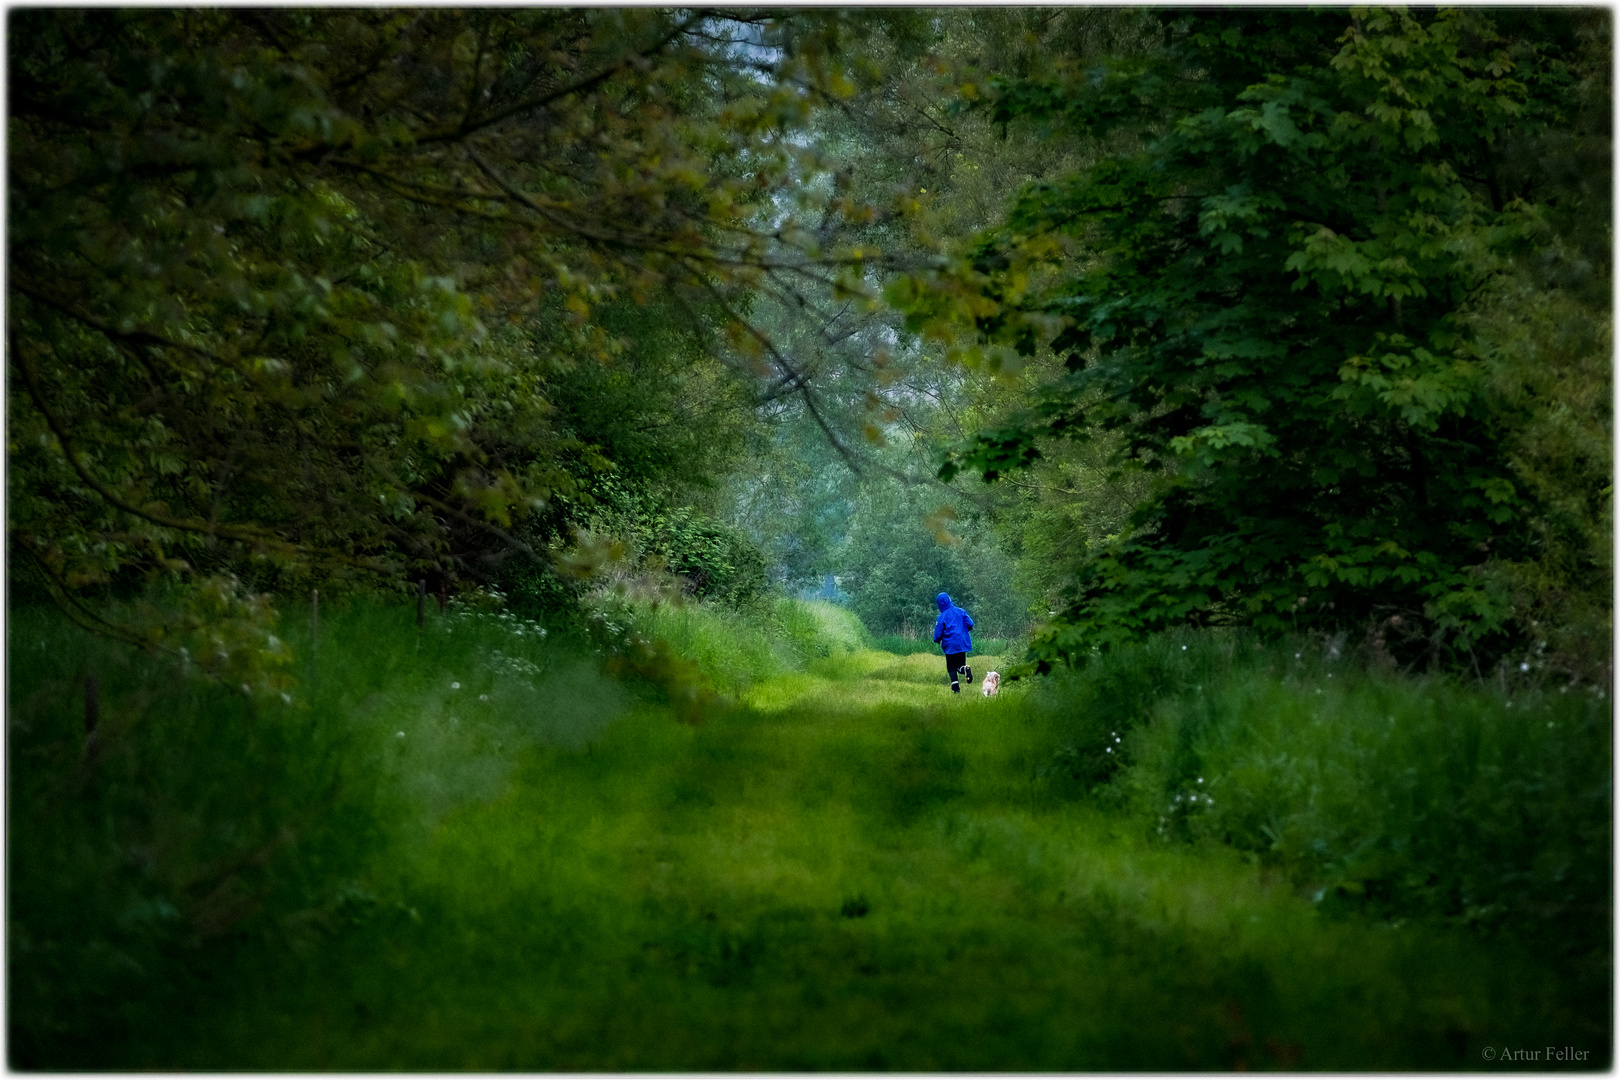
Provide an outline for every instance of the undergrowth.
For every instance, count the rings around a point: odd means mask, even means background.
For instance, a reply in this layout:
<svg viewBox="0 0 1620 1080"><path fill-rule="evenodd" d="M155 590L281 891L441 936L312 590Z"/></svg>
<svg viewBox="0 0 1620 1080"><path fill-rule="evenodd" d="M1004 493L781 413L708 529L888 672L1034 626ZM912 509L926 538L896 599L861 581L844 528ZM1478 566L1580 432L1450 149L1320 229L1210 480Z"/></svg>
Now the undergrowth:
<svg viewBox="0 0 1620 1080"><path fill-rule="evenodd" d="M648 638L666 643L673 653L690 662L721 692L732 696L769 677L801 667L808 660L857 651L868 646L867 634L857 618L846 610L826 602L778 599L737 608L698 602L637 607L626 610L624 619Z"/></svg>
<svg viewBox="0 0 1620 1080"><path fill-rule="evenodd" d="M665 683L603 674L618 658L596 630L544 627L509 613L455 604L416 629L413 608L379 603L323 612L318 643L303 620L283 620L301 680L285 700L210 685L35 610L13 610L9 627L8 1014L11 1065L26 1069L389 1070L1479 1068L1489 1040L1562 1039L1585 1048L1585 1068L1607 1063L1608 701L1591 687L1460 684L1362 668L1323 643L1259 646L1231 634L1173 634L1044 680L1010 682L997 699L951 695L934 656L882 653L843 608L785 601L734 608L642 604L609 614L717 696L690 716ZM101 718L87 749L84 678L97 677Z"/></svg>
<svg viewBox="0 0 1620 1080"><path fill-rule="evenodd" d="M95 1068L98 1047L118 1045L137 1018L173 993L196 993L198 973L239 948L298 948L354 921L405 911L367 879L374 857L411 850L447 812L500 794L522 749L537 745L582 745L634 703L623 687L603 677L583 638L560 643L540 626L510 614L451 609L417 630L410 606L358 602L344 610L323 611L314 649L308 623L289 621L278 630L297 654L300 682L286 695L253 696L197 677L120 643L86 634L51 610L12 610L8 625L10 773L8 787L8 1030L13 1065L40 1068L66 1054ZM86 736L86 680L94 678L99 716L94 736Z"/></svg>
<svg viewBox="0 0 1620 1080"><path fill-rule="evenodd" d="M1545 681L1530 669L1488 682L1370 668L1331 639L1260 643L1236 631L1166 633L1139 647L1117 650L1047 679L1037 694L1060 742L1043 768L1102 802L1122 809L1158 837L1227 844L1281 870L1326 909L1352 908L1390 918L1424 917L1536 937L1563 952L1606 957L1611 924L1611 708L1606 687Z"/></svg>

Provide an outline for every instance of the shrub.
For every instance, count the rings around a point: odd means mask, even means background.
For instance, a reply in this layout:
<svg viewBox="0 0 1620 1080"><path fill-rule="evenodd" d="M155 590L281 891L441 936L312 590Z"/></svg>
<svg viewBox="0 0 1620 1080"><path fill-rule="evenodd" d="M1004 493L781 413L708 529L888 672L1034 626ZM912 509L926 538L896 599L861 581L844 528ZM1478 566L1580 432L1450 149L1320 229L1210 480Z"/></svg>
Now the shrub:
<svg viewBox="0 0 1620 1080"><path fill-rule="evenodd" d="M766 587L765 560L763 553L744 533L722 522L699 514L688 507L653 514L641 523L642 539L647 554L662 558L669 570L687 578L692 595L736 607L762 594Z"/></svg>

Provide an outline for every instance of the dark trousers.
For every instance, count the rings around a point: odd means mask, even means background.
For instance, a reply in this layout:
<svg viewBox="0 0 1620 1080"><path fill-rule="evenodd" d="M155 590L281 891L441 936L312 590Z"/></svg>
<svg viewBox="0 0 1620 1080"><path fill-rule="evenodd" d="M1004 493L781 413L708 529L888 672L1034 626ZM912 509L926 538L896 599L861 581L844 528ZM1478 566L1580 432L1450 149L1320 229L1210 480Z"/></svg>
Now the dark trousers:
<svg viewBox="0 0 1620 1080"><path fill-rule="evenodd" d="M960 692L958 681L958 672L965 672L966 679L971 685L971 669L966 667L967 652L945 653L945 660L953 692Z"/></svg>

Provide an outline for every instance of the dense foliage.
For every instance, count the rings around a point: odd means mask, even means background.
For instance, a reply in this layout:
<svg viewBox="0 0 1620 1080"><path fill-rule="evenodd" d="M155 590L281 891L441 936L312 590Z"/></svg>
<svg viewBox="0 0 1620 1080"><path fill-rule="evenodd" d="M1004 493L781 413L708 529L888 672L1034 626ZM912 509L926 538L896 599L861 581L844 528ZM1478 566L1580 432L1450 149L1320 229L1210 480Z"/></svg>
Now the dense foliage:
<svg viewBox="0 0 1620 1080"><path fill-rule="evenodd" d="M874 632L929 639L938 613L934 596L945 591L974 618L976 638L1015 636L1025 630L1029 621L1028 602L1013 586L1014 567L983 516L941 512L937 498L894 486L876 487L857 503L845 544L838 553L843 572L839 585L851 593L851 607Z"/></svg>
<svg viewBox="0 0 1620 1080"><path fill-rule="evenodd" d="M817 213L838 209L806 186L818 171L814 152L784 136L816 102L848 88L825 58L840 23L654 10L41 10L19 13L10 38L8 354L12 566L88 621L171 646L186 620L156 607L142 625L80 595L163 579L228 597L253 638L252 591L479 576L479 556L506 548L544 562L544 553L512 534L513 521L538 515L551 540L604 470L644 486L703 480L726 463L737 397L725 380L755 377L746 359L708 371L749 292L779 277L830 281L850 260L759 217L778 197Z"/></svg>
<svg viewBox="0 0 1620 1080"><path fill-rule="evenodd" d="M1042 657L1072 656L1188 621L1247 622L1266 629L1354 626L1408 656L1494 656L1534 634L1534 607L1514 595L1506 568L1533 561L1552 530L1551 503L1577 501L1565 529L1595 537L1607 531L1607 457L1590 443L1571 449L1559 483L1529 480L1513 449L1525 415L1561 410L1551 387L1523 388L1511 406L1501 396L1502 355L1484 327L1510 304L1525 318L1548 296L1587 309L1585 339L1562 355L1572 376L1607 382L1586 360L1606 350L1606 314L1596 307L1607 260L1587 261L1572 278L1514 295L1498 286L1521 263L1555 252L1561 215L1578 215L1607 237L1607 182L1572 183L1560 173L1607 150L1607 56L1602 17L1566 13L1271 10L1164 14L1162 45L994 83L994 118L1084 146L1091 160L1065 178L1026 186L1003 227L984 236L958 269L892 290L919 328L953 322L980 336L988 359L1051 348L1067 365L999 425L974 435L943 472L974 468L990 479L1038 461L1048 440L1117 432L1115 459L1158 476L1123 535L1083 557L1065 615L1038 639ZM1566 538L1570 575L1590 591L1606 580L1606 555ZM1593 435L1608 431L1606 406L1586 395Z"/></svg>
<svg viewBox="0 0 1620 1080"><path fill-rule="evenodd" d="M250 676L221 658L273 658L258 591L487 582L550 606L569 602L568 552L603 490L633 490L646 513L730 516L763 550L777 580L873 576L850 528L915 488L918 519L945 508L993 526L1013 568L992 591L1062 615L1036 641L1043 662L1188 622L1350 628L1405 659L1475 664L1538 648L1572 671L1601 671L1608 623L1607 54L1601 13L1005 11L775 17L645 11L29 12L13 37L10 485L13 576L97 624ZM927 480L941 442L960 446L945 468L1004 481L999 491ZM902 578L938 578L949 553L917 551ZM921 594L872 602L880 623ZM129 602L152 581L184 589Z"/></svg>

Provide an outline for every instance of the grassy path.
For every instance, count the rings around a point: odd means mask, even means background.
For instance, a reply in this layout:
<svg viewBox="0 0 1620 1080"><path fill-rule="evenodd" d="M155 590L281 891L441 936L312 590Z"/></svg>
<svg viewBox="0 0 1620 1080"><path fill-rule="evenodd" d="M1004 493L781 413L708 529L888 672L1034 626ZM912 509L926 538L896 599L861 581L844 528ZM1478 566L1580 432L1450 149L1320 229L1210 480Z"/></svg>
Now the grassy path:
<svg viewBox="0 0 1620 1080"><path fill-rule="evenodd" d="M994 701L947 694L938 658L865 652L756 685L737 709L690 728L649 707L622 718L589 746L527 750L500 796L451 811L374 873L382 903L357 900L353 927L268 970L220 971L178 1011L173 1025L136 1046L132 1066L172 1069L1052 1070L1228 1068L1403 1069L1480 1067L1484 1045L1545 1045L1567 1031L1552 966L1457 934L1322 919L1309 902L1229 851L1153 844L1124 821L1050 790L1038 774L1051 755L1016 688Z"/></svg>

